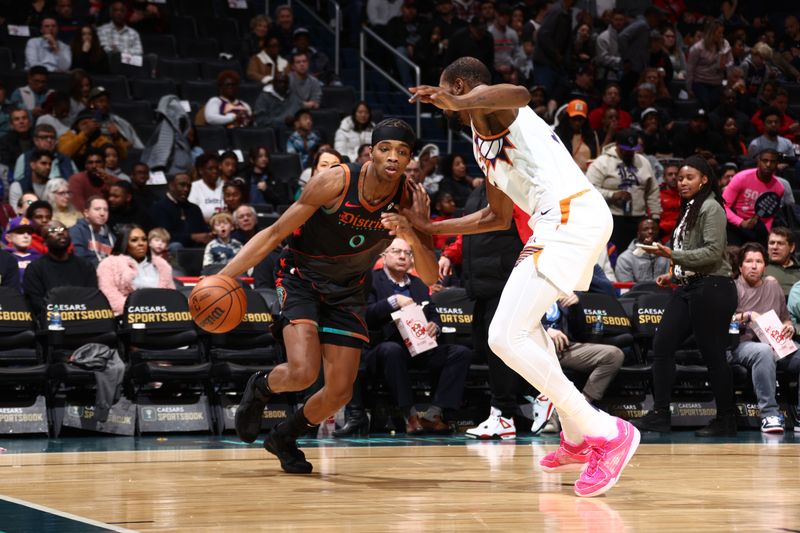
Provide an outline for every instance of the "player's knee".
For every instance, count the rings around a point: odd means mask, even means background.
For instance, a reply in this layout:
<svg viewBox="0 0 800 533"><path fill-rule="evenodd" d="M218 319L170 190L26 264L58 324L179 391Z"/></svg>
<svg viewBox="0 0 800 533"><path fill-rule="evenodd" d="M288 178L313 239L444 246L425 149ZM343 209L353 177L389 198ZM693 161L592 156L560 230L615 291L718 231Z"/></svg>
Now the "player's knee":
<svg viewBox="0 0 800 533"><path fill-rule="evenodd" d="M488 343L491 350L496 354L500 356L509 352L511 348L511 344L509 332L505 326L501 325L496 321L493 321L489 328L488 335Z"/></svg>
<svg viewBox="0 0 800 533"><path fill-rule="evenodd" d="M301 389L305 389L313 385L316 381L319 375L319 369L307 366L303 366L290 369L291 381Z"/></svg>
<svg viewBox="0 0 800 533"><path fill-rule="evenodd" d="M333 408L337 408L345 405L352 399L352 386L344 387L340 389L334 389L326 387L325 395L326 403Z"/></svg>

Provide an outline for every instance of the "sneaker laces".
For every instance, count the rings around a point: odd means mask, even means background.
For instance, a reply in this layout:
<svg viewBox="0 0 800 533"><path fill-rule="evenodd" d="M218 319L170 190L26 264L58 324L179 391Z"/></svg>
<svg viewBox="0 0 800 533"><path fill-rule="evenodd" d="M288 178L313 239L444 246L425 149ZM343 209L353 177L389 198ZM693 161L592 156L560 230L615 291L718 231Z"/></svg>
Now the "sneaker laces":
<svg viewBox="0 0 800 533"><path fill-rule="evenodd" d="M588 465L585 471L586 475L593 477L598 467L600 461L605 458L605 448L596 446L591 446L591 448Z"/></svg>

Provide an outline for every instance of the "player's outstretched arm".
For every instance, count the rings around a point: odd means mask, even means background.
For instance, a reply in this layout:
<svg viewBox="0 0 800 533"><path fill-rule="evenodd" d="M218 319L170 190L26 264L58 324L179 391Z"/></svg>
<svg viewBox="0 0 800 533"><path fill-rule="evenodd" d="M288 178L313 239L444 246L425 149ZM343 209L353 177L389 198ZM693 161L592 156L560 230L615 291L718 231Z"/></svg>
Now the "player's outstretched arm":
<svg viewBox="0 0 800 533"><path fill-rule="evenodd" d="M440 87L424 86L413 87L409 89L413 94L410 103L419 100L423 103L430 103L442 109L456 111L463 111L475 109L483 109L488 111L503 109L515 109L526 106L530 100L530 94L525 87L511 84L500 84L498 85L479 85L465 94L457 95L451 93Z"/></svg>
<svg viewBox="0 0 800 533"><path fill-rule="evenodd" d="M420 235L406 217L400 214L390 212L382 214L381 219L384 227L388 229L390 234L406 241L411 247L414 257L414 264L419 278L430 287L438 281L439 264L435 254L432 249L431 240L427 235Z"/></svg>
<svg viewBox="0 0 800 533"><path fill-rule="evenodd" d="M288 208L272 225L256 234L240 251L219 273L235 278L259 263L284 239L292 233L310 218L316 210L322 206L334 203L344 193L344 170L337 166L322 172L309 181L299 199Z"/></svg>
<svg viewBox="0 0 800 533"><path fill-rule="evenodd" d="M468 215L434 222L421 216L418 212L408 209L402 209L401 214L408 219L415 228L430 235L441 234L475 234L508 229L511 225L514 205L510 198L487 180L486 184L488 205L480 210ZM417 194L425 194L424 192L414 191L414 204L421 200L417 199Z"/></svg>

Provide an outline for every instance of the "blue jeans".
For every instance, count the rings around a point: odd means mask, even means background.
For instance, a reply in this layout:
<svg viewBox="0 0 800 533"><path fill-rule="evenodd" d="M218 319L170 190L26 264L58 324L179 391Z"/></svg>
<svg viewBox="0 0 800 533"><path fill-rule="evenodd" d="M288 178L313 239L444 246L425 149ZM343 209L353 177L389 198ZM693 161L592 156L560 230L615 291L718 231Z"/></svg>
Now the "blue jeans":
<svg viewBox="0 0 800 533"><path fill-rule="evenodd" d="M780 415L776 397L776 371L778 367L797 373L800 362L800 357L795 353L777 361L773 350L769 345L759 342L746 341L741 343L732 351L728 352L727 357L729 363L742 365L750 370L760 412L763 417Z"/></svg>

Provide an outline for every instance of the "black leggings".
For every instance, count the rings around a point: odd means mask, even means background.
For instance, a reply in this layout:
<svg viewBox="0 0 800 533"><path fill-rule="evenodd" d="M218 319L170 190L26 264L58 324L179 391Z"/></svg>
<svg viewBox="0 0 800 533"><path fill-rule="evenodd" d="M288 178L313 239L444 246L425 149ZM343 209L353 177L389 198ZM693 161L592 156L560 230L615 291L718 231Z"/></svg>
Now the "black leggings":
<svg viewBox="0 0 800 533"><path fill-rule="evenodd" d="M661 410L669 409L676 368L675 353L692 333L708 367L710 384L715 398L718 416L735 415L735 403L731 370L726 360L726 350L729 341L728 330L731 318L737 307L737 293L733 279L717 276L708 276L676 289L668 303L653 342L654 356L653 371L655 408Z"/></svg>

